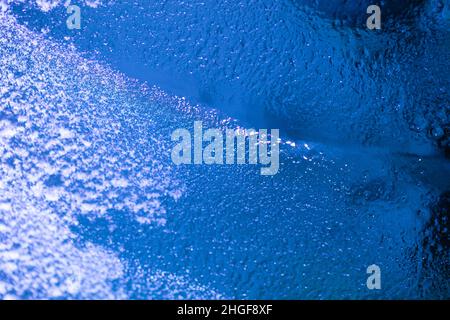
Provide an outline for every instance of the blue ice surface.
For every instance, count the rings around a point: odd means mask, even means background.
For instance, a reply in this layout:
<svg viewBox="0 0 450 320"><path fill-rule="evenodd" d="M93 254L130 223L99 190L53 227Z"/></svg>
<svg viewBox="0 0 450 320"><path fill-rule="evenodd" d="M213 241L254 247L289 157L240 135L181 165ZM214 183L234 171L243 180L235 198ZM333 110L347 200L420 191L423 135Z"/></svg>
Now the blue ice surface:
<svg viewBox="0 0 450 320"><path fill-rule="evenodd" d="M413 1L404 6L402 0L385 1L386 22L381 32L364 29L366 1L300 1L133 1L106 2L96 8L82 2L82 30L67 30L65 8L56 1L54 8L21 1L13 2L2 20L0 49L2 89L0 116L2 145L0 198L0 298L80 298L181 299L185 298L292 299L360 299L449 298L448 199L450 168L444 153L449 144L449 1ZM209 127L281 128L283 140L296 142L281 145L280 174L264 178L255 166L174 166L170 158L170 133L177 128L192 128L194 120L201 120ZM382 269L382 290L368 290L366 268L375 263Z"/></svg>

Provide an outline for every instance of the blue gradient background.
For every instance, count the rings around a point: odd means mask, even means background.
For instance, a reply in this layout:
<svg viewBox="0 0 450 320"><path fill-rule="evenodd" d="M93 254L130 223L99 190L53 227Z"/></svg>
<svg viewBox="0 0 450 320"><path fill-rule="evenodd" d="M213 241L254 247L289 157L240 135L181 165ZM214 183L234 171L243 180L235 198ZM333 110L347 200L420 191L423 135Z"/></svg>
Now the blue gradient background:
<svg viewBox="0 0 450 320"><path fill-rule="evenodd" d="M449 175L450 3L446 0L412 1L400 0L382 1L383 29L372 31L365 28L367 1L254 0L250 1L150 1L105 1L97 7L81 2L82 30L67 30L65 7L59 4L47 11L32 2L12 1L2 16L0 36L1 131L0 246L0 298L89 299L93 298L168 299L238 298L242 299L449 299ZM279 175L263 177L255 166L174 166L170 159L172 130L191 127L196 119L211 127L281 128L282 138ZM368 290L366 268L374 263L381 267L382 290ZM29 227L23 220L34 221Z"/></svg>

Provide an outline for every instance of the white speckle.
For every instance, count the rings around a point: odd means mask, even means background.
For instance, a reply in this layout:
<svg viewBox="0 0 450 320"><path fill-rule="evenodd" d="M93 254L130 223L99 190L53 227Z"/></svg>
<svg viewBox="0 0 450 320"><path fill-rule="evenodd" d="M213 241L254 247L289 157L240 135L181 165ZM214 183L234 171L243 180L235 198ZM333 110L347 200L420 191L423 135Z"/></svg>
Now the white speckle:
<svg viewBox="0 0 450 320"><path fill-rule="evenodd" d="M1 281L0 282L0 295L2 295L6 293L7 292L6 289L7 291L6 287L6 283L5 283Z"/></svg>
<svg viewBox="0 0 450 320"><path fill-rule="evenodd" d="M128 184L127 180L126 180L122 178L118 179L113 179L111 182L111 184L115 187L119 187L124 188L128 186Z"/></svg>
<svg viewBox="0 0 450 320"><path fill-rule="evenodd" d="M46 194L45 195L46 200L56 202L54 201L58 201L60 198L60 197L56 189L48 189Z"/></svg>
<svg viewBox="0 0 450 320"><path fill-rule="evenodd" d="M59 130L59 134L62 139L70 139L74 137L74 133L73 132L69 130L64 128L60 128Z"/></svg>
<svg viewBox="0 0 450 320"><path fill-rule="evenodd" d="M10 203L7 203L3 202L1 203L0 204L0 210L11 211L12 209Z"/></svg>

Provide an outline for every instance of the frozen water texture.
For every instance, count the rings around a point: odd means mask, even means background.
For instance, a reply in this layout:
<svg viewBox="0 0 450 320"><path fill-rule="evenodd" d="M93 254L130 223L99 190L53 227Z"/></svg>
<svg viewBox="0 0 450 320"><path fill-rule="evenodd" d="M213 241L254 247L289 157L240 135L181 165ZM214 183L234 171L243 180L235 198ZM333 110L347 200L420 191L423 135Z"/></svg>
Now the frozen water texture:
<svg viewBox="0 0 450 320"><path fill-rule="evenodd" d="M70 228L78 224L76 217L82 215L92 219L106 215L110 211L133 213L133 218L144 224L164 225L166 212L160 202L162 197L178 198L182 192L180 185L170 174L171 169L159 161L156 153L163 145L156 133L161 125L138 115L138 106L131 96L120 97L126 93L124 79L95 63L80 59L70 50L64 50L19 26L10 16L2 16L0 59L2 86L0 121L1 182L0 187L0 233L1 297L6 298L126 298L126 281L116 280L124 274L124 267L118 256L90 243L78 243ZM167 297L178 297L173 293L181 289L187 297L216 296L200 286L168 272L163 278L161 271L146 274L154 278L154 295L159 295L162 290L168 291ZM153 97L163 101L166 95L155 89L139 88L147 98ZM159 104L157 113L164 112ZM182 105L182 101L170 101Z"/></svg>
<svg viewBox="0 0 450 320"><path fill-rule="evenodd" d="M448 12L448 0L414 1L400 0L386 1L384 32L374 32L340 23L335 13L345 9L348 17L367 17L364 7L368 1L245 1L173 1L123 1L97 8L83 10L83 29L79 32L68 32L64 23L66 15L63 10L45 16L21 6L17 11L21 18L38 30L51 26L51 35L60 39L65 37L87 52L97 52L100 57L128 75L158 84L171 93L185 96L189 99L223 109L228 113L252 124L282 126L299 137L340 144L344 141L417 154L432 154L437 143L447 144L443 141L433 142L434 132L439 132L448 126L448 95L449 79L447 69L449 59Z"/></svg>
<svg viewBox="0 0 450 320"><path fill-rule="evenodd" d="M82 31L67 30L62 1L7 1L9 10L2 15L0 33L1 108L0 113L0 245L0 298L199 298L218 297L249 298L448 298L448 235L444 193L449 188L449 164L440 154L448 141L449 37L447 1L431 1L408 7L409 13L403 17L394 6L389 14L402 17L386 25L387 33L370 33L353 23L339 23L335 8L311 1L122 1L82 7ZM261 177L252 166L210 167L175 167L170 160L170 133L177 128L189 128L200 118L209 127L282 126L284 137L296 142L282 144L280 173L272 178ZM382 267L383 291L374 292L366 290L366 267L375 263Z"/></svg>

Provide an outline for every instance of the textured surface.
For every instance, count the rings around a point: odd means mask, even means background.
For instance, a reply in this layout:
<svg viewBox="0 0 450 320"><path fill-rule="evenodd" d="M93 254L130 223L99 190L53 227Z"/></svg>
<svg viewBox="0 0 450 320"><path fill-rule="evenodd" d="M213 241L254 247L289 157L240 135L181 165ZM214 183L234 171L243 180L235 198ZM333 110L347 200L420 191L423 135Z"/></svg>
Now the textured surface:
<svg viewBox="0 0 450 320"><path fill-rule="evenodd" d="M448 213L449 163L439 154L447 142L449 109L449 2L429 1L419 7L413 5L406 20L393 21L384 33L370 33L351 24L337 23L333 8L302 1L116 1L97 6L88 1L84 2L82 31L67 31L62 1L37 1L38 5L17 1L1 16L0 41L0 177L0 298L449 298ZM213 167L175 167L170 160L170 133L176 128L190 128L197 118L211 127L281 126L283 134L280 174L262 178L254 166ZM366 268L376 262L383 270L383 290L374 293L366 289ZM398 11L394 8L389 11L394 18Z"/></svg>
<svg viewBox="0 0 450 320"><path fill-rule="evenodd" d="M65 27L64 15L53 13L44 17L33 11L27 21L38 30L44 27L50 28L51 34L60 39L67 36L83 50L99 52L101 57L129 75L161 85L169 91L225 110L230 114L257 124L267 122L276 115L282 124L304 138L345 141L381 146L413 153L432 153L426 137L434 126L440 132L448 122L448 86L449 37L445 22L433 9L441 6L439 13L448 12L448 2L434 1L419 7L405 5L405 15L412 8L418 11L417 16L405 21L402 14L382 33L353 29L316 16L313 11L297 9L309 6L298 6L289 1L209 1L173 1L121 1L110 6L84 10L84 28L78 33L70 33ZM408 1L397 0L395 8ZM356 8L347 8L355 16ZM341 8L338 0L333 7ZM320 8L324 1L319 1Z"/></svg>

